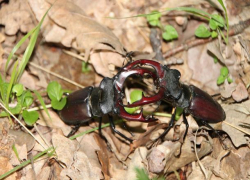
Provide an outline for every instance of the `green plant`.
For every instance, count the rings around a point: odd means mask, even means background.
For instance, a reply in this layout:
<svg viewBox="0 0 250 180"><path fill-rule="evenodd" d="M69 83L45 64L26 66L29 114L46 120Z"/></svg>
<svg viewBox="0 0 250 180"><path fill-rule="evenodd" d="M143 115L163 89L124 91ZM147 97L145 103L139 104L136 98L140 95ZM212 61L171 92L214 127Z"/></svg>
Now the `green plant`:
<svg viewBox="0 0 250 180"><path fill-rule="evenodd" d="M229 71L227 67L222 67L220 71L220 74L217 80L217 84L219 85L224 83L226 79L228 82L229 83L233 82L233 81L229 76Z"/></svg>
<svg viewBox="0 0 250 180"><path fill-rule="evenodd" d="M91 70L89 66L89 63L84 61L82 61L82 71L83 73L87 73Z"/></svg>
<svg viewBox="0 0 250 180"><path fill-rule="evenodd" d="M178 34L174 27L170 25L167 25L163 27L163 25L161 23L160 19L162 15L159 11L153 11L148 15L146 17L148 22L151 26L155 26L159 27L162 31L163 32L162 34L162 38L165 40L170 41L178 38Z"/></svg>
<svg viewBox="0 0 250 180"><path fill-rule="evenodd" d="M136 167L135 169L136 173L136 180L162 180L166 179L162 176L160 177L155 177L152 179L149 178L148 175L148 173L144 170L146 169Z"/></svg>
<svg viewBox="0 0 250 180"><path fill-rule="evenodd" d="M60 110L65 106L66 102L66 97L63 97L64 90L62 90L61 86L58 82L54 81L52 83L51 81L47 87L47 91L48 95L51 100L52 109L53 108L57 110Z"/></svg>
<svg viewBox="0 0 250 180"><path fill-rule="evenodd" d="M140 90L133 90L130 94L130 103L133 103L141 99L142 99L142 93L144 93ZM127 112L131 114L140 109L140 107L135 107L129 108L125 107L126 112Z"/></svg>
<svg viewBox="0 0 250 180"><path fill-rule="evenodd" d="M165 10L168 11L174 11L172 10L179 11L184 11L192 14L192 15L200 17L207 20L209 25L209 28L202 24L196 29L195 34L197 37L202 38L206 38L210 37L215 38L220 34L226 43L228 43L228 33L229 29L227 12L222 0L218 0L219 4L220 3L224 10L225 14L225 18L226 20L221 16L217 14L210 14L202 10L191 7L184 7L170 8ZM143 15L138 15L141 16L146 16L147 20L151 26L155 26L160 27L163 33L162 32L163 39L168 41L170 40L177 39L178 37L177 31L172 26L168 25L163 28L163 26L160 21L160 17L162 16L161 12L157 11L153 11L149 14ZM227 37L225 37L222 31L225 28L227 31Z"/></svg>
<svg viewBox="0 0 250 180"><path fill-rule="evenodd" d="M37 111L29 112L29 108L33 102L34 97L31 91L25 89L23 85L18 83L29 60L34 49L36 43L40 28L47 14L48 10L43 17L39 24L24 36L14 47L9 55L6 63L4 77L0 76L0 102L13 114L22 114L23 117L27 125L33 125L39 117ZM11 77L9 81L6 80L6 74L9 64L15 53L18 49L30 36L30 40L28 45L21 60L17 59L14 64L13 69L11 73ZM0 112L0 117L9 116L9 114L5 111ZM9 107L9 102L17 104L13 107Z"/></svg>

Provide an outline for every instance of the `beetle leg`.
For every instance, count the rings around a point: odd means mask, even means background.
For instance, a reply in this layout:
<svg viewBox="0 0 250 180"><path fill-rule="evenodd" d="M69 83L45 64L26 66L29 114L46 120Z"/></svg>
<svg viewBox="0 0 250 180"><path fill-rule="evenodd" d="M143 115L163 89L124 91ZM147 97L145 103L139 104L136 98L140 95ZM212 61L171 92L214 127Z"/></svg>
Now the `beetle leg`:
<svg viewBox="0 0 250 180"><path fill-rule="evenodd" d="M186 126L186 128L185 133L183 137L183 142L185 140L188 130L189 126L186 116L185 112L183 112L183 121Z"/></svg>
<svg viewBox="0 0 250 180"><path fill-rule="evenodd" d="M159 139L163 139L172 127L174 126L175 122L176 108L174 108L174 111L171 117L171 119L167 128L168 129L165 129L163 133L156 139L153 141L155 142L159 140Z"/></svg>
<svg viewBox="0 0 250 180"><path fill-rule="evenodd" d="M102 117L100 117L99 120L99 126L98 131L101 138L105 139L105 138L102 133L102 125L101 127L102 123Z"/></svg>
<svg viewBox="0 0 250 180"><path fill-rule="evenodd" d="M113 117L109 115L109 119L112 130L119 135L130 142L131 144L133 141L133 140L129 138L116 129L115 126L113 119Z"/></svg>
<svg viewBox="0 0 250 180"><path fill-rule="evenodd" d="M128 128L125 123L126 122L122 122L122 124L124 128L125 129L129 132L132 137L136 136L128 129Z"/></svg>
<svg viewBox="0 0 250 180"><path fill-rule="evenodd" d="M220 135L217 130L216 130L210 125L209 125L207 121L203 120L201 120L201 123L205 126L209 128L217 135L219 139L221 144L222 144L223 149L227 150L228 148L224 143L221 136Z"/></svg>
<svg viewBox="0 0 250 180"><path fill-rule="evenodd" d="M66 137L68 138L75 134L79 129L81 125L79 124L78 124L74 126L70 132Z"/></svg>

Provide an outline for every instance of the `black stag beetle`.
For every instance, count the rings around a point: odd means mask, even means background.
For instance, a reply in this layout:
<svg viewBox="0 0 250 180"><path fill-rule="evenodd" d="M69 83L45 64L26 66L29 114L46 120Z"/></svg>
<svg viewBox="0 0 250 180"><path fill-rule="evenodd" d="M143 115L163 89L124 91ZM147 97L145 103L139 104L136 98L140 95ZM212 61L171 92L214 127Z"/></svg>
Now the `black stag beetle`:
<svg viewBox="0 0 250 180"><path fill-rule="evenodd" d="M162 65L158 62L152 60L142 59L131 62L126 65L112 78L105 77L101 82L99 87L88 87L74 92L68 96L66 105L59 113L63 121L68 124L78 126L88 121L94 117L100 117L99 130L100 130L102 119L101 117L105 114L109 114L109 118L111 126L114 132L131 142L134 141L127 137L115 129L115 125L112 116L117 115L130 121L151 122L157 120L152 116L143 117L143 110L137 114L130 114L125 111L124 107L136 107L164 100L174 107L180 107L184 109L183 116L183 120L186 126L186 131L183 138L185 138L189 126L186 117L187 113L192 115L197 121L213 130L213 128L207 123L215 123L223 121L226 117L224 111L218 102L213 99L210 95L198 88L192 85L189 86L181 83L179 81L181 75L179 71L175 69L171 69L166 66ZM125 80L130 76L135 74L142 76L145 74L150 75L154 81L154 85L158 88L158 92L154 95L150 97L146 97L143 95L142 99L131 104L124 105L122 100L124 97L123 89ZM157 139L164 137L173 126L175 117L176 110L172 115L168 128ZM153 67L154 71L144 67L144 65Z"/></svg>

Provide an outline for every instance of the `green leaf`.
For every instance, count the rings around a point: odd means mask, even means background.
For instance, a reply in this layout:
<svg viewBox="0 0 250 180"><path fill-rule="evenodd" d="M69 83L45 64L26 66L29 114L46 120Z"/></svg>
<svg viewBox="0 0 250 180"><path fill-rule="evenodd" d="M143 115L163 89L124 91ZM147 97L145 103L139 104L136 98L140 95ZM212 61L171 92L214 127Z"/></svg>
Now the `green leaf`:
<svg viewBox="0 0 250 180"><path fill-rule="evenodd" d="M162 16L160 12L155 10L156 11L153 11L145 17L148 19L146 20L150 21L155 20L160 20L158 19Z"/></svg>
<svg viewBox="0 0 250 180"><path fill-rule="evenodd" d="M149 24L152 26L160 26L160 21L158 20L151 20L153 21L149 21Z"/></svg>
<svg viewBox="0 0 250 180"><path fill-rule="evenodd" d="M12 149L19 161L21 161L21 159L20 158L17 150L15 144L12 146Z"/></svg>
<svg viewBox="0 0 250 180"><path fill-rule="evenodd" d="M212 38L216 38L218 35L219 34L215 31L212 31L211 36Z"/></svg>
<svg viewBox="0 0 250 180"><path fill-rule="evenodd" d="M191 7L179 7L175 8L168 8L165 10L170 11L176 10L179 11L183 11L188 12L199 17L205 18L205 19L209 20L211 15L208 13L202 10Z"/></svg>
<svg viewBox="0 0 250 180"><path fill-rule="evenodd" d="M224 82L226 78L224 76L220 75L217 80L217 85L219 85L223 83L224 83Z"/></svg>
<svg viewBox="0 0 250 180"><path fill-rule="evenodd" d="M130 95L131 104L132 103L133 103L140 100L141 98L142 100L142 93L144 93L140 90L133 90ZM138 110L139 109L140 109L139 107L135 107L129 108L125 107L125 109L124 107L125 111L129 113L130 114L131 114Z"/></svg>
<svg viewBox="0 0 250 180"><path fill-rule="evenodd" d="M209 22L209 26L212 30L216 30L218 26L216 22L212 19L210 19Z"/></svg>
<svg viewBox="0 0 250 180"><path fill-rule="evenodd" d="M213 61L214 59L214 63L218 63L218 58L214 56Z"/></svg>
<svg viewBox="0 0 250 180"><path fill-rule="evenodd" d="M47 14L52 6L46 11L46 12L43 16L41 20L36 27L32 30L30 30L34 32L31 35L31 37L28 45L27 48L26 48L18 69L17 75L16 79L17 77L16 81L20 80L22 74L32 54L35 46L40 29L43 22Z"/></svg>
<svg viewBox="0 0 250 180"><path fill-rule="evenodd" d="M233 81L234 80L229 77L227 77L227 80L229 84L233 82Z"/></svg>
<svg viewBox="0 0 250 180"><path fill-rule="evenodd" d="M91 69L90 68L88 62L82 61L82 71L83 73L87 73L90 72Z"/></svg>
<svg viewBox="0 0 250 180"><path fill-rule="evenodd" d="M9 111L13 114L15 115L20 113L22 109L22 107L20 103L18 102L16 106L14 107L9 108ZM5 111L3 111L0 113L0 117L4 117L8 116L9 113Z"/></svg>
<svg viewBox="0 0 250 180"><path fill-rule="evenodd" d="M211 36L211 32L208 30L204 24L200 25L199 25L195 32L195 35L200 38L207 38Z"/></svg>
<svg viewBox="0 0 250 180"><path fill-rule="evenodd" d="M227 67L222 67L220 70L220 75L225 76L223 77L227 77L229 73L229 71Z"/></svg>
<svg viewBox="0 0 250 180"><path fill-rule="evenodd" d="M9 100L12 88L15 80L16 76L17 73L16 73L18 62L19 61L16 61L13 68L11 75L11 78L8 85L7 93L5 99L5 105L8 109L9 105Z"/></svg>
<svg viewBox="0 0 250 180"><path fill-rule="evenodd" d="M58 82L54 81L52 82L50 82L47 88L48 95L51 100L55 100L60 101L61 97L62 99L63 92L61 86Z"/></svg>
<svg viewBox="0 0 250 180"><path fill-rule="evenodd" d="M15 95L17 96L21 96L24 91L24 86L21 84L17 84L13 86L12 92L17 94Z"/></svg>
<svg viewBox="0 0 250 180"><path fill-rule="evenodd" d="M146 171L144 170L146 169L136 167L135 169L136 173L136 180L150 180Z"/></svg>
<svg viewBox="0 0 250 180"><path fill-rule="evenodd" d="M179 120L181 115L183 112L183 108L177 107L176 110L175 120Z"/></svg>
<svg viewBox="0 0 250 180"><path fill-rule="evenodd" d="M218 1L221 5L222 6L225 13L226 24L227 28L227 38L225 39L227 44L228 44L229 29L229 22L227 12L227 10L222 0L218 0Z"/></svg>
<svg viewBox="0 0 250 180"><path fill-rule="evenodd" d="M9 86L9 83L5 82L4 82L1 87L2 91L1 94L2 92L2 100L5 100L7 95L7 91Z"/></svg>
<svg viewBox="0 0 250 180"><path fill-rule="evenodd" d="M33 99L34 99L30 91L27 91L25 94L23 106L28 107L33 103Z"/></svg>
<svg viewBox="0 0 250 180"><path fill-rule="evenodd" d="M46 113L50 119L51 120L52 120L47 108L41 96L38 91L34 91L34 92L42 106Z"/></svg>
<svg viewBox="0 0 250 180"><path fill-rule="evenodd" d="M174 27L170 25L166 25L164 28L165 31L162 35L163 39L169 41L170 40L177 39L178 38L178 34Z"/></svg>
<svg viewBox="0 0 250 180"><path fill-rule="evenodd" d="M141 98L142 100L142 93L144 93L140 90L133 90L130 95L130 96L131 103L133 103L140 100Z"/></svg>
<svg viewBox="0 0 250 180"><path fill-rule="evenodd" d="M3 95L4 93L4 87L3 87L5 82L4 81L2 78L1 73L0 76L0 91L1 99L4 100L5 99Z"/></svg>
<svg viewBox="0 0 250 180"><path fill-rule="evenodd" d="M215 24L216 22L217 26L222 27L220 28L225 27L225 22L223 17L217 14L213 14L211 17L211 18L214 22Z"/></svg>
<svg viewBox="0 0 250 180"><path fill-rule="evenodd" d="M24 107L29 107L33 102L33 97L26 97L24 101L24 105L23 103Z"/></svg>
<svg viewBox="0 0 250 180"><path fill-rule="evenodd" d="M160 22L161 13L158 11L153 11L148 15L146 16L148 23L152 26L159 26Z"/></svg>
<svg viewBox="0 0 250 180"><path fill-rule="evenodd" d="M38 119L39 117L39 113L36 111L30 111L30 112L26 110L24 110L22 114L24 119L25 123L30 126L33 126Z"/></svg>
<svg viewBox="0 0 250 180"><path fill-rule="evenodd" d="M63 108L66 104L66 98L62 98L60 101L54 100L51 101L52 108L56 109L57 110L62 110Z"/></svg>
<svg viewBox="0 0 250 180"><path fill-rule="evenodd" d="M18 103L19 101L21 105L27 108L28 107L33 103L33 96L30 91L26 90L25 90L20 97L17 97Z"/></svg>

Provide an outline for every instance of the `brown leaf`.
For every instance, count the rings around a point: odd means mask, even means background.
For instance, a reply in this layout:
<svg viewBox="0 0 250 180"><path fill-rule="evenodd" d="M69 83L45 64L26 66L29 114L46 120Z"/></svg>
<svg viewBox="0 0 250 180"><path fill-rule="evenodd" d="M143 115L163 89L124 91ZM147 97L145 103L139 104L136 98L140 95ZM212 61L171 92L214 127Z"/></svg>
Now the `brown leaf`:
<svg viewBox="0 0 250 180"><path fill-rule="evenodd" d="M11 170L12 169L13 169L12 165L9 163L9 159L5 157L0 156L0 174L2 175L7 172ZM4 179L7 180L16 180L17 176L17 173L15 172L6 178Z"/></svg>
<svg viewBox="0 0 250 180"><path fill-rule="evenodd" d="M61 177L61 179L66 179L64 178L68 177L71 179L75 179L94 180L98 180L101 178L97 175L99 174L97 169L91 165L87 156L83 152L79 151L78 151L74 153L74 162L72 162L71 166L66 169L64 169L62 170L60 175Z"/></svg>
<svg viewBox="0 0 250 180"><path fill-rule="evenodd" d="M235 90L232 94L233 99L237 102L240 102L248 98L248 93L246 88L244 84L240 82L237 86Z"/></svg>
<svg viewBox="0 0 250 180"><path fill-rule="evenodd" d="M85 60L87 60L91 49L111 49L107 44L111 46L115 51L121 54L125 54L124 48L117 37L106 27L103 26L97 22L90 18L86 16L83 10L76 5L70 1L64 0L54 2L52 9L49 12L49 16L53 21L54 25L49 27L47 26L46 34L44 34L46 41L51 42L56 42L60 41L64 46L68 47L72 47L82 52L85 50ZM34 8L37 2L30 1L32 7ZM39 10L45 12L47 9L41 9ZM60 32L58 35L58 29L62 29ZM47 4L41 1L40 4ZM38 17L40 21L41 17ZM53 26L58 26L56 28Z"/></svg>
<svg viewBox="0 0 250 180"><path fill-rule="evenodd" d="M29 151L34 147L35 143L35 141L33 137L29 134L25 132L21 131L14 130L10 130L9 134L13 135L15 139L15 143L19 145L20 146L24 145L25 144L27 148L27 151Z"/></svg>
<svg viewBox="0 0 250 180"><path fill-rule="evenodd" d="M10 1L9 4L3 5L5 4L1 4L2 7L0 9L0 24L5 25L5 33L8 35L15 35L18 31L19 30L24 33L28 32L30 30L34 27L32 18L29 6L27 2L28 1Z"/></svg>
<svg viewBox="0 0 250 180"><path fill-rule="evenodd" d="M55 149L58 159L59 160L67 166L65 167L70 167L73 162L73 154L75 153L76 149L76 142L69 139L59 134L53 134L52 139L53 147L54 145Z"/></svg>
<svg viewBox="0 0 250 180"><path fill-rule="evenodd" d="M128 165L128 169L126 174L126 178L124 179L136 179L136 173L135 168L145 168L144 165L143 161L147 160L146 159L147 153L147 149L144 147L139 147L141 148L137 148L134 153L129 164Z"/></svg>
<svg viewBox="0 0 250 180"><path fill-rule="evenodd" d="M249 100L239 104L227 105L223 105L223 109L224 109L226 114L226 118L225 122L222 123L222 130L226 132L230 137L234 145L237 147L242 146L240 145L246 144L248 143L246 138L245 135L247 135L243 132L237 129L236 130L237 127L244 130L250 133L250 130L246 128L250 121L249 113L250 111L250 100ZM236 128L232 127L233 126L228 125L228 123L236 127Z"/></svg>

